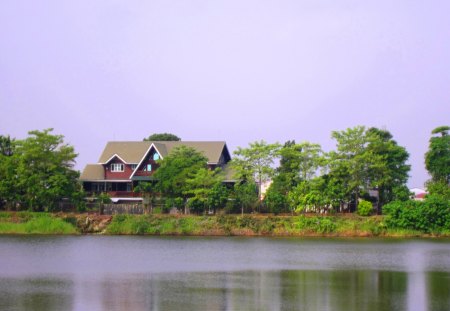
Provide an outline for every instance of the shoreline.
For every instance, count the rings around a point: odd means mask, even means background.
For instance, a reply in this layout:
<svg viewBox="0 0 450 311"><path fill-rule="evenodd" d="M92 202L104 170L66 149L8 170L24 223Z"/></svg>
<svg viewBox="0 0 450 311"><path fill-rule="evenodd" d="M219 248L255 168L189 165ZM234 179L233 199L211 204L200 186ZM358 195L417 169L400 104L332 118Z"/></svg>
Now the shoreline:
<svg viewBox="0 0 450 311"><path fill-rule="evenodd" d="M264 215L257 214L251 215L217 215L211 216L155 214L139 215L108 215L68 213L0 212L0 235L102 235L106 236L123 235L152 236L222 237L269 237L348 238L422 238L429 239L450 238L450 231L438 232L422 232L414 230L391 228L386 226L386 216L375 216L363 217L351 214L339 215L304 215L286 216Z"/></svg>

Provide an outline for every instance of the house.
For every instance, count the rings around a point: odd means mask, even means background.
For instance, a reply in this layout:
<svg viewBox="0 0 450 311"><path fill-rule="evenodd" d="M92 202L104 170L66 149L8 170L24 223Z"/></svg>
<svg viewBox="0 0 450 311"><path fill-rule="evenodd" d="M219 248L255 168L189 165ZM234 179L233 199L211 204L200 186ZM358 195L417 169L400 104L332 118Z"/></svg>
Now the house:
<svg viewBox="0 0 450 311"><path fill-rule="evenodd" d="M211 170L220 167L225 170L227 163L232 159L225 142L213 141L128 141L119 142L114 141L107 143L97 163L86 165L80 177L84 189L88 194L92 195L103 192L107 192L111 197L113 202L124 201L142 201L141 194L134 192L134 188L142 181L152 181L154 172L159 168L158 160L163 159L176 148L182 146L191 147L203 154L208 160L206 164Z"/></svg>
<svg viewBox="0 0 450 311"><path fill-rule="evenodd" d="M412 193L412 197L411 198L417 201L422 201L424 200L426 195L427 195L427 191L425 189L419 188L413 188L408 190Z"/></svg>

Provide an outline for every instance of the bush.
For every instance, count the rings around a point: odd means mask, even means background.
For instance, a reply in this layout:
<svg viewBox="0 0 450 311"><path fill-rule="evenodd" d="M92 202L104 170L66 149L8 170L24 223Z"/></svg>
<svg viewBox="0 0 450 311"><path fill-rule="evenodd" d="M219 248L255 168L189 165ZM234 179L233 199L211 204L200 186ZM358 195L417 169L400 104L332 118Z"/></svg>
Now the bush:
<svg viewBox="0 0 450 311"><path fill-rule="evenodd" d="M387 215L386 220L387 225L392 228L396 228L418 230L428 233L433 232L438 232L450 229L450 208L449 201L442 197L430 195L424 202L416 201L397 201L389 203L383 207L383 213Z"/></svg>
<svg viewBox="0 0 450 311"><path fill-rule="evenodd" d="M368 216L372 213L373 209L373 206L371 202L365 200L361 200L358 205L357 208L357 214L361 216Z"/></svg>

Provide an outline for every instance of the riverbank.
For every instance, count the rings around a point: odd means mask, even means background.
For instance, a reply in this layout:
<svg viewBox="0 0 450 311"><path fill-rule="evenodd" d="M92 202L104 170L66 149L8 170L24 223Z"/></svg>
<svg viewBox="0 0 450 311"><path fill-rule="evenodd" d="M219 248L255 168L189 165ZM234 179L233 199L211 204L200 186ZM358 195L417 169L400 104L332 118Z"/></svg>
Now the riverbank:
<svg viewBox="0 0 450 311"><path fill-rule="evenodd" d="M353 214L330 216L306 215L293 216L237 215L204 216L164 215L119 215L111 216L91 214L57 213L59 214L21 212L0 212L0 234L94 234L117 235L176 235L199 236L297 236L362 237L450 237L450 232L441 232L425 233L420 231L390 228L386 224L384 216L361 217Z"/></svg>

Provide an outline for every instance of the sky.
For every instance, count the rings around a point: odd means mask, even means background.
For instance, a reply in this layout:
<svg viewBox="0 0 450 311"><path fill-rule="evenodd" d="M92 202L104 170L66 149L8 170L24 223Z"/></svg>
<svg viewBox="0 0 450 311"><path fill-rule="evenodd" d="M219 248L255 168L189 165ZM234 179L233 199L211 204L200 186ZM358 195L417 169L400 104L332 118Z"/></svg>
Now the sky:
<svg viewBox="0 0 450 311"><path fill-rule="evenodd" d="M64 135L66 142L74 146L78 155L76 168L82 170L87 163L96 163L107 141L141 140L153 133L171 132L186 140L225 140L231 152L239 146L247 147L250 142L262 139L270 143L291 140L319 143L326 152L336 148L330 133L359 125L389 130L397 142L408 150L412 168L408 185L420 188L429 177L423 164L432 129L450 122L450 1L388 0L361 1L307 0L178 0L145 1L141 0L41 0L1 0L0 5L0 134L21 139L27 137L28 131L55 128L53 133Z"/></svg>

